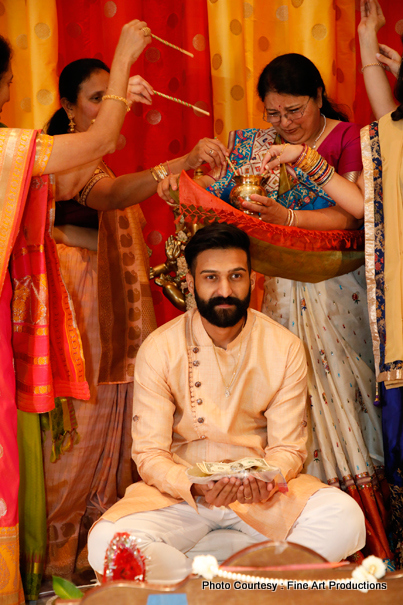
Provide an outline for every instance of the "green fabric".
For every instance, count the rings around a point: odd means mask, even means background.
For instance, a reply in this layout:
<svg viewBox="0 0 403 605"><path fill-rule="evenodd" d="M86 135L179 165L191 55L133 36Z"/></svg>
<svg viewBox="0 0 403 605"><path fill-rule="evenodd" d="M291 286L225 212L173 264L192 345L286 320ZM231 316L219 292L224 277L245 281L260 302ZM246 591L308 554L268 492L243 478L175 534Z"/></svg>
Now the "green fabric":
<svg viewBox="0 0 403 605"><path fill-rule="evenodd" d="M20 466L19 511L20 547L20 556L21 574L26 600L37 600L39 595L46 551L46 508L42 450L40 422L39 415L25 412L18 410L18 439Z"/></svg>
<svg viewBox="0 0 403 605"><path fill-rule="evenodd" d="M71 398L59 397L55 397L55 408L49 412L40 415L40 421L42 430L51 432L52 441L51 462L55 462L60 459L61 455L66 452L71 451L74 445L78 443L80 439L77 429L77 422L73 402Z"/></svg>

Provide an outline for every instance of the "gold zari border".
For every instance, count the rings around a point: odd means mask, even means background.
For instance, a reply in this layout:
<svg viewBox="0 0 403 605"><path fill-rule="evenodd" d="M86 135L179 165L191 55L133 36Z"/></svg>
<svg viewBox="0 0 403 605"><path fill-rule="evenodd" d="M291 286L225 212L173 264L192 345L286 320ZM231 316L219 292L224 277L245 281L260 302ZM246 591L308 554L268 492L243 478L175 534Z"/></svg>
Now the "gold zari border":
<svg viewBox="0 0 403 605"><path fill-rule="evenodd" d="M369 126L365 126L361 131L361 145L365 191L364 200L364 217L365 239L365 267L367 287L367 295L369 320L372 339L376 374L378 382L379 380L380 356L380 339L378 331L376 311L376 291L375 268L375 229L374 206L373 166Z"/></svg>

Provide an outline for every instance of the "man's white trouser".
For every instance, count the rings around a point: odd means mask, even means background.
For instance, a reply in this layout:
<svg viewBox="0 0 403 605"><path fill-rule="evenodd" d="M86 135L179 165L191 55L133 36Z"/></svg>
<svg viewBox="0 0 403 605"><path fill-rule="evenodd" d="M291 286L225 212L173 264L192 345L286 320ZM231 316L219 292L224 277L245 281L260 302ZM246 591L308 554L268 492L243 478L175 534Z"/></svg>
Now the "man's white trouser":
<svg viewBox="0 0 403 605"><path fill-rule="evenodd" d="M141 540L138 547L149 559L147 563L147 580L155 582L175 582L183 578L191 572L192 558L200 554L212 554L221 562L236 552L246 547L269 539L241 520L231 509L210 508L198 504L198 514L186 501L163 509L127 515L114 523L106 520L100 520L91 531L88 541L88 559L94 570L102 575L106 549L116 532L127 532ZM357 503L349 496L337 488L321 489L310 498L289 532L286 540L310 548L330 561L338 561L361 549L365 544L365 522L363 513ZM214 543L214 530L221 529L236 531L220 532L220 539Z"/></svg>

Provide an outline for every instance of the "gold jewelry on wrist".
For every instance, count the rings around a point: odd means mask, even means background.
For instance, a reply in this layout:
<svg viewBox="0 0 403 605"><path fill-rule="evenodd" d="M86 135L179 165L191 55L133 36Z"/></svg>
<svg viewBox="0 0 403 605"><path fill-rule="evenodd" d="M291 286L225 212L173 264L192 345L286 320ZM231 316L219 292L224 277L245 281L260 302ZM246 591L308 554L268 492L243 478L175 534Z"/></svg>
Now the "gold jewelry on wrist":
<svg viewBox="0 0 403 605"><path fill-rule="evenodd" d="M385 67L382 63L378 62L375 62L367 64L361 67L361 74L367 67L374 66L379 66L385 69Z"/></svg>
<svg viewBox="0 0 403 605"><path fill-rule="evenodd" d="M295 213L292 209L288 208L287 211L288 212L287 219L285 225L286 226L292 226L294 225Z"/></svg>
<svg viewBox="0 0 403 605"><path fill-rule="evenodd" d="M110 99L122 102L126 105L126 111L129 112L130 110L130 105L126 98L124 97L119 96L111 94L107 94L102 97L102 101L109 99Z"/></svg>
<svg viewBox="0 0 403 605"><path fill-rule="evenodd" d="M297 226L297 219L295 211L292 209L288 209L289 211L289 220L287 224L287 226Z"/></svg>
<svg viewBox="0 0 403 605"><path fill-rule="evenodd" d="M298 216L296 211L294 211L294 215L295 223L293 226L296 226L294 227L298 228Z"/></svg>
<svg viewBox="0 0 403 605"><path fill-rule="evenodd" d="M168 172L165 167L161 164L149 169L153 177L156 181L158 183L168 176Z"/></svg>
<svg viewBox="0 0 403 605"><path fill-rule="evenodd" d="M329 164L317 151L304 144L303 146L303 150L298 159L294 162L293 166L301 169L312 180L318 185L322 187L328 183L334 174L334 167Z"/></svg>

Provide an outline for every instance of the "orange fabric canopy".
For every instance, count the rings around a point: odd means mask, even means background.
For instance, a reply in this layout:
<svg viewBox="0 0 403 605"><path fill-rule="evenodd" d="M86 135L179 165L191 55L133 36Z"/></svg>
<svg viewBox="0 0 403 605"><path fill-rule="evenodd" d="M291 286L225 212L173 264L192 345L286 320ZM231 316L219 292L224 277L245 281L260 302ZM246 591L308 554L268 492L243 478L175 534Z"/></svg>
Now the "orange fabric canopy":
<svg viewBox="0 0 403 605"><path fill-rule="evenodd" d="M188 222L207 224L214 221L233 223L246 232L251 240L252 267L255 271L267 275L314 283L347 273L360 267L364 262L364 231L341 230L327 231L316 231L270 224L261 221L256 217L244 213L203 189L183 171L180 178L180 211Z"/></svg>

